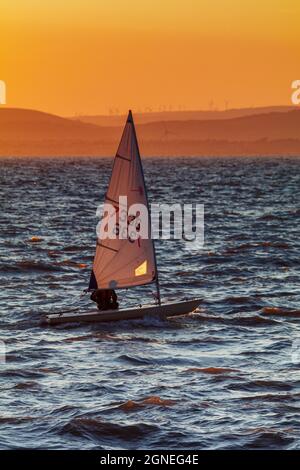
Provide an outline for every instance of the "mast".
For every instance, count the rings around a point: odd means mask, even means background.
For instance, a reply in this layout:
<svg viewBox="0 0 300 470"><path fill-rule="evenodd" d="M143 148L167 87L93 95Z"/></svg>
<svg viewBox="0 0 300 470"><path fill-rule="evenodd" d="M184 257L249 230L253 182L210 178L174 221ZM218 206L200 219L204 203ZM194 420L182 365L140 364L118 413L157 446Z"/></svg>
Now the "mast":
<svg viewBox="0 0 300 470"><path fill-rule="evenodd" d="M132 127L135 140L138 152L140 163L142 176L144 185L147 204L148 210L148 216L150 235L152 238L152 233L151 218L149 208L149 204L147 188L145 182L144 172L141 160L140 152L135 127L131 110L129 110L128 118L127 121L132 123ZM154 239L152 239L153 248L155 264L156 270L155 269L156 274L155 281L157 294L158 304L161 305L161 302L160 287L158 269L157 265L157 261L155 245Z"/></svg>

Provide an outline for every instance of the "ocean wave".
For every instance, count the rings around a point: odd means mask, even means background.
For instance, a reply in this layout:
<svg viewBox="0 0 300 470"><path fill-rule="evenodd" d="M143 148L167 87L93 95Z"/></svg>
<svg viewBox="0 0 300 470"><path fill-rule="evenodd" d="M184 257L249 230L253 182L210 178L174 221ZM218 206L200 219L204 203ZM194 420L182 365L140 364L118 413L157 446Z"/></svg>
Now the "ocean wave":
<svg viewBox="0 0 300 470"><path fill-rule="evenodd" d="M49 374L61 374L61 372L54 368L39 367L37 368L30 368L24 369L26 368L20 369L22 368L14 369L8 369L0 370L0 375L4 377L14 377L19 378L32 379L42 377ZM47 353L46 357L48 357L50 353Z"/></svg>
<svg viewBox="0 0 300 470"><path fill-rule="evenodd" d="M284 219L283 215L268 214L264 214L258 218L258 220L265 221L271 221L275 220L276 221L280 221Z"/></svg>
<svg viewBox="0 0 300 470"><path fill-rule="evenodd" d="M119 356L119 360L125 361L131 363L131 364L142 365L147 365L152 363L152 360L145 357L131 356L127 354L124 354Z"/></svg>
<svg viewBox="0 0 300 470"><path fill-rule="evenodd" d="M275 242L269 241L261 241L263 242L251 243L247 243L237 246L230 247L225 250L224 249L224 254L237 254L237 253L255 249L260 248L274 248L280 250L285 250L290 248L289 244L285 242L273 241Z"/></svg>
<svg viewBox="0 0 300 470"><path fill-rule="evenodd" d="M280 381L272 380L262 380L250 380L246 382L242 383L227 385L230 390L240 390L251 391L260 391L263 389L267 390L290 391L292 390L292 386L288 383Z"/></svg>
<svg viewBox="0 0 300 470"><path fill-rule="evenodd" d="M265 427L258 427L251 429L240 429L239 433L232 433L228 435L223 435L223 440L229 443L220 448L239 450L268 450L272 449L275 450L289 448L294 441L293 430L290 428L283 429L283 431Z"/></svg>
<svg viewBox="0 0 300 470"><path fill-rule="evenodd" d="M259 326L274 325L278 324L277 321L269 318L265 318L260 316L261 315L255 315L251 316L241 316L234 318L228 320L228 323L241 326Z"/></svg>
<svg viewBox="0 0 300 470"><path fill-rule="evenodd" d="M75 267L75 268L84 269L88 267L89 266L85 263L76 262L72 260L64 260L62 261L54 263L58 266Z"/></svg>
<svg viewBox="0 0 300 470"><path fill-rule="evenodd" d="M20 261L15 263L7 264L1 264L0 267L0 272L41 272L39 271L43 272L58 271L60 267L54 264L49 264L44 262L32 260L23 260L25 261Z"/></svg>
<svg viewBox="0 0 300 470"><path fill-rule="evenodd" d="M233 372L240 372L238 369L221 367L212 367L202 368L194 367L186 370L185 372L190 373L201 373L215 375L221 375Z"/></svg>
<svg viewBox="0 0 300 470"><path fill-rule="evenodd" d="M34 421L34 418L30 416L0 416L0 424L5 425L5 424L12 425L16 425Z"/></svg>
<svg viewBox="0 0 300 470"><path fill-rule="evenodd" d="M67 433L80 437L91 438L98 437L102 439L107 438L120 439L126 441L135 439L138 440L158 430L158 426L145 423L123 424L105 421L100 418L82 417L76 417L71 420L65 425L62 428L59 433L63 435Z"/></svg>
<svg viewBox="0 0 300 470"><path fill-rule="evenodd" d="M289 317L300 317L300 310L292 310L280 307L264 307L262 310L262 314L265 315L271 315Z"/></svg>
<svg viewBox="0 0 300 470"><path fill-rule="evenodd" d="M146 406L151 406L166 407L171 406L177 403L177 401L175 400L167 399L163 399L158 396L150 396L150 397L142 399L137 401L129 400L126 402L118 406L118 409L120 409L124 411L133 411L138 410L145 407Z"/></svg>
<svg viewBox="0 0 300 470"><path fill-rule="evenodd" d="M190 316L195 321L216 323L220 323L225 325L248 326L255 326L276 325L277 321L274 319L263 317L259 315L245 316L237 315L233 313L232 316L228 315L229 316L212 315L200 313L197 313Z"/></svg>
<svg viewBox="0 0 300 470"><path fill-rule="evenodd" d="M33 389L40 388L40 384L37 382L32 381L29 381L25 382L21 382L15 385L13 388L19 390Z"/></svg>
<svg viewBox="0 0 300 470"><path fill-rule="evenodd" d="M61 271L68 267L72 268L83 269L87 268L87 264L85 263L76 262L71 260L56 261L50 264L46 262L34 260L23 260L18 262L9 264L5 263L0 264L0 272L50 272Z"/></svg>
<svg viewBox="0 0 300 470"><path fill-rule="evenodd" d="M238 400L243 401L249 402L256 401L260 401L265 403L268 402L288 402L286 401L294 398L293 393L286 392L282 393L281 391L278 393L272 393L254 394L246 396L242 396L238 398Z"/></svg>
<svg viewBox="0 0 300 470"><path fill-rule="evenodd" d="M248 439L248 443L243 448L256 449L277 449L283 447L285 447L294 442L294 437L290 436L291 430L290 428L280 431L268 428L256 428L241 432L241 436L247 436L252 437L252 439Z"/></svg>
<svg viewBox="0 0 300 470"><path fill-rule="evenodd" d="M249 296L231 296L224 299L224 302L231 304L243 304L253 302L251 301L256 300Z"/></svg>
<svg viewBox="0 0 300 470"><path fill-rule="evenodd" d="M82 252L83 250L82 244L77 244L79 245L67 245L62 248L62 252L78 252L76 251Z"/></svg>
<svg viewBox="0 0 300 470"><path fill-rule="evenodd" d="M0 370L0 375L3 377L11 377L22 378L31 379L41 377L43 376L43 373L33 369L3 369L5 370Z"/></svg>

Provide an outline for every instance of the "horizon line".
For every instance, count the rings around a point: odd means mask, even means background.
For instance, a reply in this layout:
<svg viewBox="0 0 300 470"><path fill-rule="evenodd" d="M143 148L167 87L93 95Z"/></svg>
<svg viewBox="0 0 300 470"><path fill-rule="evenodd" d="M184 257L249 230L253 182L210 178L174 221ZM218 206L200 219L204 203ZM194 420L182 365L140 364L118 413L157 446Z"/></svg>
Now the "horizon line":
<svg viewBox="0 0 300 470"><path fill-rule="evenodd" d="M0 106L0 110L18 110L39 112L45 114L56 116L63 118L68 118L93 117L114 118L127 116L129 109L130 109L134 115L172 114L195 113L226 113L234 111L255 110L274 108L296 109L300 109L300 106L289 104L290 105L280 104L266 105L250 106L236 107L224 109L193 109L155 110L135 111L132 107L125 111L120 113L113 114L91 113L93 114L85 113L76 113L72 115L68 114L59 114L57 113L34 108L26 107L11 106L4 104Z"/></svg>

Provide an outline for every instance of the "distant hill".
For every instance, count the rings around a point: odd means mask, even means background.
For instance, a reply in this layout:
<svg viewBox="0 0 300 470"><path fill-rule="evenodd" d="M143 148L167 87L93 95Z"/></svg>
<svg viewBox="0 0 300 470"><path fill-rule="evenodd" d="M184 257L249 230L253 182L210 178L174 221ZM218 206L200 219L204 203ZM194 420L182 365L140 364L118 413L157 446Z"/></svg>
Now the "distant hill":
<svg viewBox="0 0 300 470"><path fill-rule="evenodd" d="M300 109L284 110L280 107L280 111L263 112L236 117L217 119L205 119L175 120L151 122L137 125L137 130L141 151L144 156L172 156L209 155L213 156L232 155L300 155ZM122 126L102 126L32 110L5 108L0 108L0 156L111 156L115 154L125 120L122 118Z"/></svg>
<svg viewBox="0 0 300 470"><path fill-rule="evenodd" d="M135 120L136 124L142 124L154 122L169 121L209 120L224 119L229 119L237 117L275 112L285 112L295 109L291 106L270 106L268 107L255 107L238 109L218 110L181 111L166 111L156 112L134 113ZM71 117L70 119L98 125L111 127L112 126L118 127L123 125L126 115L81 115L79 116Z"/></svg>
<svg viewBox="0 0 300 470"><path fill-rule="evenodd" d="M111 155L113 152L113 143L117 142L120 132L118 128L111 128L108 133L105 129L95 125L75 121L50 114L38 111L22 109L2 108L0 111L0 156L7 155L37 156L86 155Z"/></svg>

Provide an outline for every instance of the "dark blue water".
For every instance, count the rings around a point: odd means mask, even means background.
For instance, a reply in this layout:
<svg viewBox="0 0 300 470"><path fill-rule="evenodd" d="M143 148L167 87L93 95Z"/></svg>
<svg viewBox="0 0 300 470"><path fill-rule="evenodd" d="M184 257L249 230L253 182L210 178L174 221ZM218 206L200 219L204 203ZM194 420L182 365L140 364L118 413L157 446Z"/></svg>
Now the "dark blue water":
<svg viewBox="0 0 300 470"><path fill-rule="evenodd" d="M1 229L0 252L0 339L6 345L6 363L0 363L1 390L0 407L0 448L95 449L193 449L210 449L299 448L300 376L299 240L300 160L287 158L267 159L210 158L146 159L144 165L150 200L157 202L205 203L205 247L195 252L186 251L181 241L158 241L157 246L163 297L168 300L199 296L203 298L200 310L189 317L163 321L152 319L100 325L41 327L38 322L44 313L57 310L92 308L87 297L79 297L88 282L95 244L96 208L103 199L113 162L108 159L8 159L0 159L0 217ZM119 292L122 305L151 300L152 286Z"/></svg>

